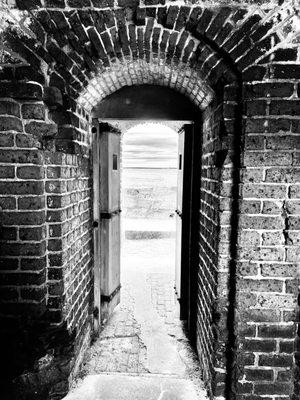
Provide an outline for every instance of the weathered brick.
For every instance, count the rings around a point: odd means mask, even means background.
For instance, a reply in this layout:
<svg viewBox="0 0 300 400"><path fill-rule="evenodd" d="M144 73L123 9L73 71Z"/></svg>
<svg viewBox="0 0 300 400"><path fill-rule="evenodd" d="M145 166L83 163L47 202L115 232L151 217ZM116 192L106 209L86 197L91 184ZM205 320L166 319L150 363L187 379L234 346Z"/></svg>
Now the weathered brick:
<svg viewBox="0 0 300 400"><path fill-rule="evenodd" d="M28 271L39 271L46 270L47 264L47 260L45 256L44 257L40 257L28 258L21 259L21 270Z"/></svg>
<svg viewBox="0 0 300 400"><path fill-rule="evenodd" d="M293 198L297 198L300 199L300 185L291 185L289 191L289 197L293 199Z"/></svg>
<svg viewBox="0 0 300 400"><path fill-rule="evenodd" d="M300 149L300 142L299 138L300 137L288 135L290 136L284 136L280 135L282 136L267 137L266 140L266 147L267 149L278 150L287 150Z"/></svg>
<svg viewBox="0 0 300 400"><path fill-rule="evenodd" d="M259 337L272 338L293 338L295 335L295 326L293 325L275 325L265 326L263 325L258 327L258 335Z"/></svg>
<svg viewBox="0 0 300 400"><path fill-rule="evenodd" d="M279 97L283 98L284 97L291 97L294 91L294 87L293 83L287 82L281 82L267 83L260 83L250 84L244 85L243 91L245 97L250 99L255 98L260 98Z"/></svg>
<svg viewBox="0 0 300 400"><path fill-rule="evenodd" d="M255 394L264 395L270 395L274 394L275 395L279 395L283 394L286 395L290 394L290 384L282 383L283 382L277 383L271 382L273 383L259 383L255 384L254 388L254 392Z"/></svg>
<svg viewBox="0 0 300 400"><path fill-rule="evenodd" d="M254 152L255 151L251 152L247 151L244 157L244 165L247 166L283 166L287 166L292 165L292 155L288 153L284 152L278 152L280 151L266 153Z"/></svg>
<svg viewBox="0 0 300 400"><path fill-rule="evenodd" d="M42 104L34 104L30 103L28 104L23 104L21 109L22 113L22 117L26 119L33 119L44 120L45 118L45 112L44 105Z"/></svg>
<svg viewBox="0 0 300 400"><path fill-rule="evenodd" d="M13 147L14 145L14 134L12 133L1 133L0 138L0 147Z"/></svg>
<svg viewBox="0 0 300 400"><path fill-rule="evenodd" d="M19 286L40 285L44 283L45 283L45 271L42 271L38 273L24 272L26 271L22 272L12 272L8 274L1 274L1 281L7 285L11 284L14 285Z"/></svg>
<svg viewBox="0 0 300 400"><path fill-rule="evenodd" d="M0 97L4 97L18 99L42 100L43 94L42 86L38 84L26 82L27 83L19 82L16 86L15 82L2 82L0 88Z"/></svg>
<svg viewBox="0 0 300 400"><path fill-rule="evenodd" d="M16 198L12 197L3 196L5 197L0 196L0 206L2 210L11 209L15 209L16 207Z"/></svg>
<svg viewBox="0 0 300 400"><path fill-rule="evenodd" d="M25 125L25 132L37 136L38 138L45 137L52 137L56 135L57 133L57 129L58 129L56 124L52 124L44 122L35 121L31 121Z"/></svg>
<svg viewBox="0 0 300 400"><path fill-rule="evenodd" d="M0 114L3 115L10 115L18 117L20 117L20 107L18 103L12 101L4 100L0 100Z"/></svg>
<svg viewBox="0 0 300 400"><path fill-rule="evenodd" d="M37 210L41 209L45 207L45 197L43 196L39 196L35 195L37 196L29 196L23 197L18 199L18 207L19 209L30 210Z"/></svg>
<svg viewBox="0 0 300 400"><path fill-rule="evenodd" d="M28 212L30 211L23 212L25 211L20 211L16 212L10 211L11 212L7 212L3 213L2 221L4 225L42 225L45 221L45 212L43 211L34 211Z"/></svg>
<svg viewBox="0 0 300 400"><path fill-rule="evenodd" d="M43 179L44 177L44 168L40 166L23 166L21 167L17 167L17 177L21 179L30 179L28 180L34 179L38 180L39 179Z"/></svg>
<svg viewBox="0 0 300 400"><path fill-rule="evenodd" d="M19 267L19 259L17 258L9 258L1 257L0 260L0 271L17 270Z"/></svg>
<svg viewBox="0 0 300 400"><path fill-rule="evenodd" d="M274 64L273 69L273 77L276 79L289 79L292 75L294 79L300 79L300 66L297 64Z"/></svg>
<svg viewBox="0 0 300 400"><path fill-rule="evenodd" d="M17 195L24 194L42 194L44 191L44 184L43 182L35 181L26 181L22 182L14 181L7 181L3 182L0 182L0 193L13 194Z"/></svg>
<svg viewBox="0 0 300 400"><path fill-rule="evenodd" d="M280 216L276 216L256 215L258 216L250 215L243 215L242 214L240 223L242 228L249 229L281 229L284 227L284 223L283 218L279 217Z"/></svg>
<svg viewBox="0 0 300 400"><path fill-rule="evenodd" d="M272 370L258 369L245 369L246 376L245 374L245 376L246 380L251 381L273 381L274 377L274 373Z"/></svg>
<svg viewBox="0 0 300 400"><path fill-rule="evenodd" d="M247 276L247 279L243 278L238 285L239 290L245 291L258 292L282 292L283 286L282 282L274 279L261 279L263 280L257 279L249 279Z"/></svg>
<svg viewBox="0 0 300 400"><path fill-rule="evenodd" d="M255 304L255 306L259 307L280 309L290 309L295 307L296 303L296 299L291 295L278 294L277 292L276 294L270 293L262 293L264 294L259 294L257 298L257 304Z"/></svg>
<svg viewBox="0 0 300 400"><path fill-rule="evenodd" d="M254 116L262 116L266 115L266 108L267 104L266 101L262 100L252 100L250 101L246 101L244 105L244 111L246 115L251 117Z"/></svg>
<svg viewBox="0 0 300 400"><path fill-rule="evenodd" d="M297 116L300 115L300 101L298 100L272 100L270 104L270 115L293 115Z"/></svg>
<svg viewBox="0 0 300 400"><path fill-rule="evenodd" d="M26 255L27 256L40 256L45 254L46 244L45 242L34 243L30 242L27 243L26 246L22 243L10 242L5 243L0 243L0 249L1 253L10 256L14 256L18 255L22 256ZM7 276L1 281L5 284L17 284L18 280L16 278L16 283L11 276ZM39 282L36 283L32 282L28 282L28 284L39 284Z"/></svg>
<svg viewBox="0 0 300 400"><path fill-rule="evenodd" d="M266 175L265 180L268 182L278 182L276 183L283 182L291 183L296 182L300 182L300 167L299 169L295 168L271 168L266 170Z"/></svg>
<svg viewBox="0 0 300 400"><path fill-rule="evenodd" d="M23 163L30 164L28 163L37 164L41 164L43 159L42 155L39 151L31 150L0 150L0 162L3 163Z"/></svg>
<svg viewBox="0 0 300 400"><path fill-rule="evenodd" d="M24 300L29 300L40 301L44 299L46 297L47 293L47 288L44 284L44 286L33 288L23 289L23 287L20 291L21 298Z"/></svg>
<svg viewBox="0 0 300 400"><path fill-rule="evenodd" d="M282 214L283 212L283 202L274 200L275 201L263 201L262 213L265 214Z"/></svg>
<svg viewBox="0 0 300 400"><path fill-rule="evenodd" d="M0 116L0 131L13 131L22 132L23 130L23 126L21 121L19 118L11 116Z"/></svg>
<svg viewBox="0 0 300 400"><path fill-rule="evenodd" d="M243 194L245 198L277 198L275 199L285 198L287 194L287 189L285 185L275 185L267 184L269 185L263 184L253 184L248 183L243 185Z"/></svg>
<svg viewBox="0 0 300 400"><path fill-rule="evenodd" d="M272 246L283 245L284 243L284 237L282 232L266 232L262 233L262 246Z"/></svg>
<svg viewBox="0 0 300 400"><path fill-rule="evenodd" d="M288 214L300 214L300 200L290 200L285 202L285 210L286 210Z"/></svg>
<svg viewBox="0 0 300 400"><path fill-rule="evenodd" d="M14 178L15 176L15 170L14 166L0 166L0 178L5 178L9 179L10 178Z"/></svg>
<svg viewBox="0 0 300 400"><path fill-rule="evenodd" d="M27 228L23 227L19 229L19 236L20 240L25 241L40 241L46 238L46 233L45 228L40 226L41 227L35 227L33 228L29 227Z"/></svg>

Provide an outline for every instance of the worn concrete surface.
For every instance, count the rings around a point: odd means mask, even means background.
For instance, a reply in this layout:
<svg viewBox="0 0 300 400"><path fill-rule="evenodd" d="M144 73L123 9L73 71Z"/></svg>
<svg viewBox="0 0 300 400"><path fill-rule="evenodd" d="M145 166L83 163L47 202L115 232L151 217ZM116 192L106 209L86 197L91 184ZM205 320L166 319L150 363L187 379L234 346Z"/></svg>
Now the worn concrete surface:
<svg viewBox="0 0 300 400"><path fill-rule="evenodd" d="M112 374L108 375L91 375L86 378L80 388L75 392L68 395L64 400L141 400L193 400L197 399L197 394L194 386L191 381L185 379L171 378L160 376L125 376L121 374Z"/></svg>
<svg viewBox="0 0 300 400"><path fill-rule="evenodd" d="M153 239L151 240L125 240L122 249L121 304L117 307L99 337L87 353L80 373L72 391L64 400L140 400L178 400L189 400L206 399L205 392L202 386L196 355L190 347L182 328L182 324L178 317L179 313L178 303L174 294L174 269L175 239Z"/></svg>

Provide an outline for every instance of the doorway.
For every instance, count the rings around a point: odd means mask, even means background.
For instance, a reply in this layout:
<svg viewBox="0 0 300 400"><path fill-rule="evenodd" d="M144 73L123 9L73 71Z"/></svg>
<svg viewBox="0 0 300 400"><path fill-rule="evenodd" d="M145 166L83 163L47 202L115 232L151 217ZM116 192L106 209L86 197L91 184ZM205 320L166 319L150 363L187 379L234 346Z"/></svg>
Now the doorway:
<svg viewBox="0 0 300 400"><path fill-rule="evenodd" d="M156 179L165 175L169 175L159 194L153 197L154 189L151 185L147 188L148 193L144 193L142 198L138 188L131 187L131 198L127 197L128 202L136 201L135 207L144 219L140 219L140 225L144 227L148 224L146 235L151 235L151 230L148 223L150 214L159 214L157 207L165 196L170 179L173 180L173 204L169 204L168 216L164 215L165 220L160 225L165 232L167 226L172 226L171 230L176 238L175 243L175 270L175 276L173 280L174 292L179 303L180 317L185 322L191 341L195 336L196 327L195 320L196 309L195 288L197 264L197 231L194 227L199 219L199 193L196 189L200 183L198 177L199 143L196 137L195 124L181 124L182 128L172 134L176 142L173 154L172 167L174 174L170 174L171 168L158 171L156 167ZM121 275L120 269L121 261L121 190L122 170L121 142L124 142L122 132L111 125L95 120L94 124L98 126L95 149L100 153L94 157L94 179L98 179L99 185L94 187L95 238L95 255L100 254L99 259L95 258L95 305L98 301L99 312L95 313L96 327L106 322L116 306L120 301ZM163 134L156 137L157 145L156 153L145 155L145 151L139 153L144 158L139 165L140 171L147 165L152 165L159 150L164 156L163 147L158 141L166 139ZM141 180L148 181L153 179L153 167L151 177L132 176L132 181ZM124 219L125 224L132 223L136 225L137 220ZM139 136L147 143L147 136L145 132ZM163 131L163 125L156 125L156 129ZM137 235L129 230L125 235ZM169 134L171 130L164 127L165 131ZM137 203L144 201L140 208ZM149 197L147 202L144 197ZM125 163L129 162L125 157ZM99 225L96 218L100 220Z"/></svg>
<svg viewBox="0 0 300 400"><path fill-rule="evenodd" d="M188 272L191 252L188 247L190 234L188 227L191 213L186 212L191 205L192 148L186 149L186 143L193 144L192 137L186 139L186 135L192 135L191 124L181 123L182 129L175 131L162 124L150 124L142 126L135 120L135 127L124 134L114 126L97 120L93 122L97 126L95 151L99 151L98 158L94 156L94 166L99 184L98 193L95 197L100 223L95 224L96 237L100 244L100 253L106 252L99 260L95 260L95 268L101 267L102 271L99 275L101 291L96 286L94 295L99 294L100 313L95 316L97 323L102 325L100 335L86 355L82 370L82 375L107 374L119 374L145 376L151 379L158 376L168 379L179 380L187 390L191 391L191 399L196 399L196 392L201 389L197 357L183 328L188 327L188 321L182 318L187 315L186 309L188 302L188 288L182 283L190 281L184 276ZM179 394L177 386L175 398Z"/></svg>

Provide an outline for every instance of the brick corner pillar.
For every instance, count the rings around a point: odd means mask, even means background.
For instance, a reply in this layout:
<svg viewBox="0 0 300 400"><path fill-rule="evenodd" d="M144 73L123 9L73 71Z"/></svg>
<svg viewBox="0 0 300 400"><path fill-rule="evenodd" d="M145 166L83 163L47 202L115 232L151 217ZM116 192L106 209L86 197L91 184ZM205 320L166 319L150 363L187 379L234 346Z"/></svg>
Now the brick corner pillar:
<svg viewBox="0 0 300 400"><path fill-rule="evenodd" d="M294 117L299 111L299 100L295 100L295 85L287 78L287 82L249 82L244 84L244 111L245 147L244 152L242 182L242 193L237 274L237 306L236 311L238 347L237 351L238 381L237 391L240 399L292 398L297 380L294 373L297 368L295 361L296 314L299 286L298 271L300 258L299 251L299 215L300 211L299 204L300 193L299 186L299 119ZM279 94L282 99L278 100Z"/></svg>
<svg viewBox="0 0 300 400"><path fill-rule="evenodd" d="M47 241L44 155L41 142L44 135L48 137L56 133L56 125L46 120L45 107L43 103L43 88L40 84L31 82L14 82L2 81L0 91L0 210L1 214L0 223L0 283L1 354L2 362L6 365L5 374L1 376L5 383L21 374L25 370L31 368L40 351L38 339L39 335L44 329L46 317L47 297L47 278L46 274L47 264Z"/></svg>

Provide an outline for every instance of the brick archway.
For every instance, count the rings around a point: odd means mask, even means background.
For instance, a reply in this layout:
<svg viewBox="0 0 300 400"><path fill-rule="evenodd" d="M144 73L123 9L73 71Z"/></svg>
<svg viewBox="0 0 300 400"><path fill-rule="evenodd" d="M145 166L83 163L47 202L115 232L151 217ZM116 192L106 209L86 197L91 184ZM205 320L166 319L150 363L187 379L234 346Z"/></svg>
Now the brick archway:
<svg viewBox="0 0 300 400"><path fill-rule="evenodd" d="M211 381L210 395L231 397L235 393L242 399L265 396L297 395L297 382L293 390L293 345L297 288L296 269L299 234L298 210L299 194L298 144L299 84L300 77L297 48L296 14L292 2L269 11L263 7L209 7L168 5L134 6L127 4L116 7L96 1L67 1L47 2L47 8L39 0L17 1L17 7L26 11L15 13L2 34L5 39L5 64L0 73L1 114L3 182L1 201L3 212L3 240L9 235L9 242L2 240L3 290L3 320L6 327L20 328L17 338L23 338L24 331L35 331L40 344L27 363L31 385L53 392L67 389L64 384L77 367L76 354L88 344L92 308L91 287L90 181L89 176L90 110L103 98L124 86L147 84L167 86L188 96L203 113L203 138L199 283L199 327L198 348L206 381ZM33 368L34 362L45 355L45 341L50 354L55 348L55 356L46 368L58 371L62 362L69 363L62 378L54 374L50 389L41 372ZM49 339L49 323L57 336L62 335L69 351L67 355ZM17 349L26 353L32 344L28 338L28 344ZM25 368L20 362L16 371L20 376ZM15 60L8 55L12 49Z"/></svg>

